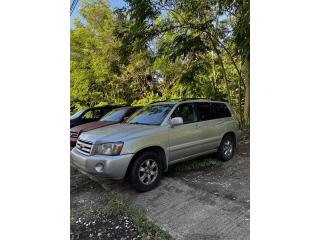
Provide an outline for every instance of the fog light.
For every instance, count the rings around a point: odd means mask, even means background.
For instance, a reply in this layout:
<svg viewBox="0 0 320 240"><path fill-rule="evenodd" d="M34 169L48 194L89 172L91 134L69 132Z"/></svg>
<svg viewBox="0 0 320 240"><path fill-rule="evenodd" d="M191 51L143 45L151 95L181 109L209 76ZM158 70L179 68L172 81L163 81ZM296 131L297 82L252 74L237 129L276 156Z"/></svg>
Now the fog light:
<svg viewBox="0 0 320 240"><path fill-rule="evenodd" d="M97 163L95 167L95 169L98 173L102 173L104 169L104 165L101 163Z"/></svg>

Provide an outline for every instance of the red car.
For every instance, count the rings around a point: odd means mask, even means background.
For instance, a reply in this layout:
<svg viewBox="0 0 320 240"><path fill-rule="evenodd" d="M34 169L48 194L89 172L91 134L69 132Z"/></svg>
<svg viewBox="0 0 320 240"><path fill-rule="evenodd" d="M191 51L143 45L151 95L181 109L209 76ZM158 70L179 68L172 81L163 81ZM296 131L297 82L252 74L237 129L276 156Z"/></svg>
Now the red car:
<svg viewBox="0 0 320 240"><path fill-rule="evenodd" d="M136 107L128 106L130 107L125 107L117 108L109 112L98 121L88 123L80 125L77 126L70 129L70 146L71 148L75 146L78 138L81 133L84 132L92 130L98 128L118 123L122 122L128 118L128 117L142 107Z"/></svg>

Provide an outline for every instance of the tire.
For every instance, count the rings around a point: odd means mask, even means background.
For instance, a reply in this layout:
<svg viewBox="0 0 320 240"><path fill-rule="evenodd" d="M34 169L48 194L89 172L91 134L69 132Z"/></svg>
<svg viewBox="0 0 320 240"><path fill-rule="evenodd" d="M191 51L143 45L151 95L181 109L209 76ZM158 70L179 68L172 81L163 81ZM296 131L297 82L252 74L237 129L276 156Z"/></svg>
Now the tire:
<svg viewBox="0 0 320 240"><path fill-rule="evenodd" d="M223 161L227 161L231 159L233 157L235 150L235 141L233 137L229 135L225 135L227 136L224 136L220 144L217 154L218 158Z"/></svg>
<svg viewBox="0 0 320 240"><path fill-rule="evenodd" d="M151 152L144 152L137 156L133 163L130 167L128 177L129 182L136 191L140 192L144 192L149 191L157 187L159 183L162 176L162 166L160 158L158 154L150 151Z"/></svg>

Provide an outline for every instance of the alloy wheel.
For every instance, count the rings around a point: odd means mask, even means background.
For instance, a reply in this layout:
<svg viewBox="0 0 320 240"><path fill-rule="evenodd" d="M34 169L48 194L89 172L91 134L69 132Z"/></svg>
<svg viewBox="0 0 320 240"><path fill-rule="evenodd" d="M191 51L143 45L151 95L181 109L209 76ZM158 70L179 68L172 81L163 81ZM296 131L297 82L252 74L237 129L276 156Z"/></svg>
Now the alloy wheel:
<svg viewBox="0 0 320 240"><path fill-rule="evenodd" d="M230 140L226 140L223 145L223 153L227 158L231 157L231 156L233 152L233 145L231 141Z"/></svg>
<svg viewBox="0 0 320 240"><path fill-rule="evenodd" d="M139 171L138 174L140 182L144 184L145 185L149 185L153 183L157 177L158 175L158 165L156 161L152 159L145 159L147 160L143 161L139 167Z"/></svg>

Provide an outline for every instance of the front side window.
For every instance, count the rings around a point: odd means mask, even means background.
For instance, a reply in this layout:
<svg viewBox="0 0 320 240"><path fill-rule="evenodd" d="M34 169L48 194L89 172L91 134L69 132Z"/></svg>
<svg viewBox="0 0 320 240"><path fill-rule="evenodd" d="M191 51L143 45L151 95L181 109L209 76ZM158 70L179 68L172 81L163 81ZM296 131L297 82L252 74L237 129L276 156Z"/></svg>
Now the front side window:
<svg viewBox="0 0 320 240"><path fill-rule="evenodd" d="M116 109L114 110L113 110L108 113L102 118L98 121L113 122L117 122L119 121L123 118L127 111L127 109Z"/></svg>
<svg viewBox="0 0 320 240"><path fill-rule="evenodd" d="M171 116L171 118L177 117L181 117L183 118L183 122L184 124L191 123L195 122L196 120L195 114L193 106L193 104L189 103L185 103L187 104L182 104L177 107Z"/></svg>
<svg viewBox="0 0 320 240"><path fill-rule="evenodd" d="M164 119L173 107L175 105L171 104L162 104L160 105L149 105L139 110L129 117L127 121L125 122L132 124L156 125L160 125Z"/></svg>

